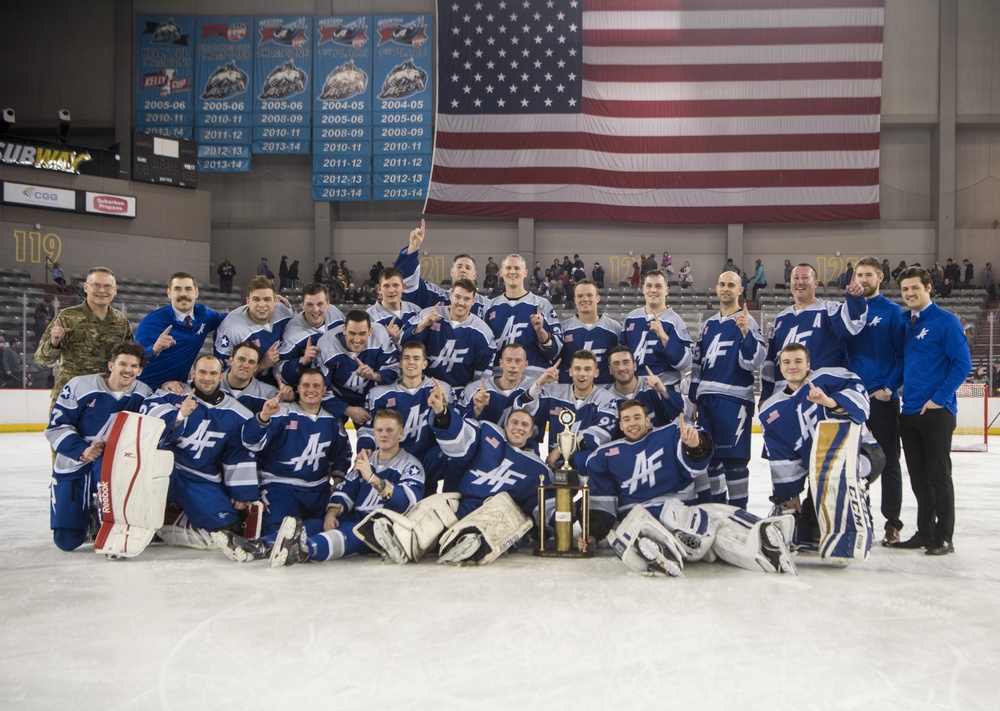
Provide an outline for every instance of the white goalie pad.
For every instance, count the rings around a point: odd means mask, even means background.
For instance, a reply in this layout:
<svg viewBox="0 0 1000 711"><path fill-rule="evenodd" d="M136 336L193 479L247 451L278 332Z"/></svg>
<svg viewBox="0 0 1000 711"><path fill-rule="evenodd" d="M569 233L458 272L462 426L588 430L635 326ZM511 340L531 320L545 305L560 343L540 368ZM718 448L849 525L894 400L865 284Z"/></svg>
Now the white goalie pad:
<svg viewBox="0 0 1000 711"><path fill-rule="evenodd" d="M844 565L856 560L867 560L873 539L873 529L870 511L866 500L864 484L858 477L861 425L846 421L827 420L817 423L810 460L810 487L820 531L818 550L822 561Z"/></svg>
<svg viewBox="0 0 1000 711"><path fill-rule="evenodd" d="M439 562L446 558L448 562L467 562L483 565L490 563L517 543L531 528L531 519L524 515L507 492L502 492L487 499L484 504L448 528L440 538ZM471 552L469 557L462 560L456 560L447 555L451 546L466 534L480 534L482 540L479 546Z"/></svg>
<svg viewBox="0 0 1000 711"><path fill-rule="evenodd" d="M712 519L716 529L713 551L723 561L750 571L798 574L789 551L789 546L793 537L795 525L793 516L789 514L761 518L744 510L724 504L703 504L699 508L703 509Z"/></svg>
<svg viewBox="0 0 1000 711"><path fill-rule="evenodd" d="M621 560L632 570L646 574L665 574L671 577L683 577L684 553L671 532L644 508L636 505L615 529L609 532L607 540ZM656 555L650 555L650 542L659 550L652 552Z"/></svg>
<svg viewBox="0 0 1000 711"><path fill-rule="evenodd" d="M712 546L714 541L718 522L699 506L688 506L676 499L668 499L661 509L659 520L673 535L683 552L686 560L691 561L707 560L705 562L713 562Z"/></svg>
<svg viewBox="0 0 1000 711"><path fill-rule="evenodd" d="M443 532L457 521L456 514L461 496L458 492L435 494L420 501L404 515L385 509L374 510L355 526L354 533L376 553L390 557L398 563L418 562L425 553L435 545ZM377 520L387 523L396 544L382 545L373 531Z"/></svg>
<svg viewBox="0 0 1000 711"><path fill-rule="evenodd" d="M208 530L195 527L191 524L186 514L179 511L173 520L165 522L156 532L162 541L168 545L186 547L201 550L213 550L219 548Z"/></svg>
<svg viewBox="0 0 1000 711"><path fill-rule="evenodd" d="M104 451L98 493L102 523L94 544L96 553L124 557L135 557L143 551L163 522L170 477L173 466L173 453L156 449L164 428L164 420L129 412L120 412L116 417L110 429Z"/></svg>

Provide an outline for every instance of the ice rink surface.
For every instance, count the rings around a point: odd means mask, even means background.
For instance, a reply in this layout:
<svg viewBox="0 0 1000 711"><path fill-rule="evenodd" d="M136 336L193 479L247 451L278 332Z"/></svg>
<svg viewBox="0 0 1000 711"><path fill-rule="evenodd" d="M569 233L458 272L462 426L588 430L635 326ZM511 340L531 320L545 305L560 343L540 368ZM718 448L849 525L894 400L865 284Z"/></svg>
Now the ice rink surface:
<svg viewBox="0 0 1000 711"><path fill-rule="evenodd" d="M146 710L257 709L550 709L693 709L844 710L1000 709L1000 540L998 532L1000 454L956 454L953 459L957 501L956 554L938 558L874 547L869 561L841 570L798 555L799 577L758 574L720 564L690 563L683 579L649 578L630 573L607 549L593 560L542 560L521 552L482 568L452 568L426 561L402 567L369 557L271 570L264 563L234 564L219 553L153 546L135 560L112 562L83 549L65 554L54 547L48 527L49 453L42 434L1 434L0 533L0 709ZM751 463L751 512L767 514L769 479L764 462ZM904 538L912 534L916 507L904 479ZM871 493L877 536L882 532L878 484Z"/></svg>

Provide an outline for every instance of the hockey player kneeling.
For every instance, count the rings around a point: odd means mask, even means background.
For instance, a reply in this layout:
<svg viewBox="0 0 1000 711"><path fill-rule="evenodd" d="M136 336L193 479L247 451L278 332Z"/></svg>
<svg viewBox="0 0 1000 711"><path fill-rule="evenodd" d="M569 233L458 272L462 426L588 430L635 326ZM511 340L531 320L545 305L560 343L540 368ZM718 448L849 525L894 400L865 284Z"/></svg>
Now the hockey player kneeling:
<svg viewBox="0 0 1000 711"><path fill-rule="evenodd" d="M459 494L437 494L424 500L405 516L376 511L358 527L358 532L372 548L399 563L417 561L428 550L439 544L439 563L489 563L514 546L531 528L531 517L537 507L537 484L550 478L550 470L528 445L533 428L533 418L527 411L517 410L509 414L503 429L491 423L463 419L448 405L443 389L436 387L427 399L435 414L431 428L444 454L456 461L456 469L465 471L459 483Z"/></svg>
<svg viewBox="0 0 1000 711"><path fill-rule="evenodd" d="M374 511L388 511L404 515L422 498L425 481L423 467L417 459L399 446L405 430L400 412L384 409L376 413L371 424L377 450L369 457L364 449L356 457L354 466L337 486L331 497L319 533L310 535L302 519L289 516L282 521L270 557L271 568L308 561L320 562L346 557L366 550L364 541L354 532L357 525Z"/></svg>
<svg viewBox="0 0 1000 711"><path fill-rule="evenodd" d="M809 352L802 344L789 344L778 354L783 381L776 382L775 393L760 405L760 419L772 477L774 512L791 512L796 518L795 547L799 550L818 551L822 560L845 565L856 559L867 559L873 537L871 517L866 493L867 485L879 475L886 459L872 437L864 435L864 423L868 417L870 404L865 387L856 375L842 368L809 369ZM810 492L805 501L800 500L808 479Z"/></svg>
<svg viewBox="0 0 1000 711"><path fill-rule="evenodd" d="M698 560L713 561L718 559L746 569L777 573L796 573L787 547L795 525L790 515L761 519L735 507L723 504L686 505L695 500L694 477L704 472L711 461L712 445L706 433L685 423L682 414L676 423L652 430L645 404L633 399L619 402L619 423L625 438L602 445L587 459L586 470L590 476L591 498L591 537L577 540L581 551L596 545L598 538L606 533L608 541L623 562L637 572L682 576L685 563Z"/></svg>

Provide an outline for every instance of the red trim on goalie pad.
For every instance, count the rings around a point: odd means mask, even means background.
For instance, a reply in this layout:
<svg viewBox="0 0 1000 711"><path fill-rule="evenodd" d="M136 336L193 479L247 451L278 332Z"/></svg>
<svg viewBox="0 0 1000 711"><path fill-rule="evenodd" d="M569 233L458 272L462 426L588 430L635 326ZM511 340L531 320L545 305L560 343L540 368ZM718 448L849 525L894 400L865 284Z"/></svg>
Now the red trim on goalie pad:
<svg viewBox="0 0 1000 711"><path fill-rule="evenodd" d="M94 544L96 550L102 549L115 522L111 497L111 478L115 457L105 456L102 462L99 492L99 498L101 505L102 524ZM137 417L136 428L136 463L131 475L122 510L126 508L141 469L141 451L138 445L142 426L142 419ZM128 420L128 413L122 412L117 415L106 444L105 453L116 453L121 434L125 424ZM128 550L128 532L125 539L124 550ZM128 521L124 522L128 527Z"/></svg>

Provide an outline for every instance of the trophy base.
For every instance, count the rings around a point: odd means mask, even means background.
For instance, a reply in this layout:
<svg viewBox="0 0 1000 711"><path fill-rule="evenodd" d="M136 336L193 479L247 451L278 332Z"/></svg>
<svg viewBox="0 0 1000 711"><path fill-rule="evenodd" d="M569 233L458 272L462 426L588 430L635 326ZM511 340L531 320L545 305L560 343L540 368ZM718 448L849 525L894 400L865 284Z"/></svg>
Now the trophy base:
<svg viewBox="0 0 1000 711"><path fill-rule="evenodd" d="M552 558L591 558L595 555L593 551L582 552L578 550L573 550L563 551L544 549L533 549L533 556Z"/></svg>

